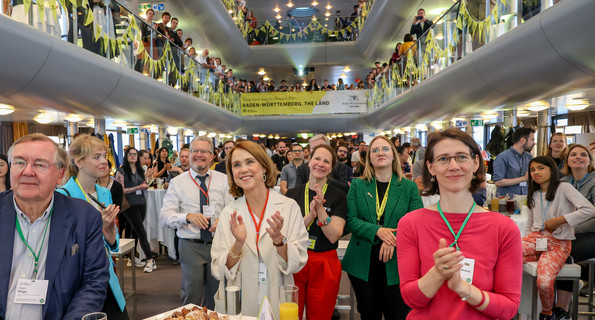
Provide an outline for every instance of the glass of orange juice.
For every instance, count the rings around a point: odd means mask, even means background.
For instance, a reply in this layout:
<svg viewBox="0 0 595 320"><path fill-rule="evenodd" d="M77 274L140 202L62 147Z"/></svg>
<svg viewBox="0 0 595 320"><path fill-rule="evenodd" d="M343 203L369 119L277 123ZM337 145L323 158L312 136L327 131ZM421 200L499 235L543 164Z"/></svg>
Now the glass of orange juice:
<svg viewBox="0 0 595 320"><path fill-rule="evenodd" d="M293 285L284 285L280 287L280 304L279 308L280 320L299 320L298 313L298 294L299 290L297 286Z"/></svg>

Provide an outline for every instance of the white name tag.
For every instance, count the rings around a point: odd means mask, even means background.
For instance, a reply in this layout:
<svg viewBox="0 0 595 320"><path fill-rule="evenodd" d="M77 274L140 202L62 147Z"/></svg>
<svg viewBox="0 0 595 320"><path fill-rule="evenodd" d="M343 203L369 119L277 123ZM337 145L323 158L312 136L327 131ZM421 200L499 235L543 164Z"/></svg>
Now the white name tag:
<svg viewBox="0 0 595 320"><path fill-rule="evenodd" d="M519 183L519 186L523 187L527 187L528 186L527 181L522 181L524 182Z"/></svg>
<svg viewBox="0 0 595 320"><path fill-rule="evenodd" d="M203 208L203 215L208 218L214 218L215 216L215 207L213 206L208 205L204 205Z"/></svg>
<svg viewBox="0 0 595 320"><path fill-rule="evenodd" d="M258 282L261 283L265 283L267 278L267 268L265 264L261 262L260 264L259 262L258 278Z"/></svg>
<svg viewBox="0 0 595 320"><path fill-rule="evenodd" d="M465 281L471 284L472 284L474 272L474 269L475 259L465 258L461 263L462 265L460 271L461 278Z"/></svg>
<svg viewBox="0 0 595 320"><path fill-rule="evenodd" d="M136 190L136 195L142 195L142 190Z"/></svg>
<svg viewBox="0 0 595 320"><path fill-rule="evenodd" d="M25 304L37 304L41 305L45 304L46 300L47 292L49 281L47 280L18 279L15 298L14 303Z"/></svg>
<svg viewBox="0 0 595 320"><path fill-rule="evenodd" d="M538 238L536 241L536 251L547 251L547 238Z"/></svg>

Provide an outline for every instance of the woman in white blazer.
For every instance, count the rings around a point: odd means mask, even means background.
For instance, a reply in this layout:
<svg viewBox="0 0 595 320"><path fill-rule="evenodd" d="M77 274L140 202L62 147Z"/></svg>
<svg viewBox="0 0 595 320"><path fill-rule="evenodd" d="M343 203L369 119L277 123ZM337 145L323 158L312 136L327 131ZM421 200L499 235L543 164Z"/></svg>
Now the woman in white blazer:
<svg viewBox="0 0 595 320"><path fill-rule="evenodd" d="M224 302L223 281L226 275L232 276L239 271L242 275L242 315L257 316L261 304L265 296L269 298L277 319L279 318L279 288L283 285L294 285L293 275L303 268L308 258L307 250L308 234L302 220L300 209L296 202L272 190L277 176L275 166L262 147L252 141L243 141L238 143L230 153L226 164L231 194L239 198L221 212L211 251L213 276L222 282L215 297L218 311L223 312Z"/></svg>

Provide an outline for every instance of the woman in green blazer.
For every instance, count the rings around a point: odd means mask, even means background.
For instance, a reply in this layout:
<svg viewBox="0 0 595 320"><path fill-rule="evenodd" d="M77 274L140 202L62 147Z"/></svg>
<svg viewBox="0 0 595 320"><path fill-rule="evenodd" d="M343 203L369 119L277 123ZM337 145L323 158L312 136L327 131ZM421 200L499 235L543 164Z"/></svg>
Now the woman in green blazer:
<svg viewBox="0 0 595 320"><path fill-rule="evenodd" d="M353 179L347 198L348 206L347 229L352 235L342 263L343 270L347 272L356 295L358 311L362 320L381 320L383 315L385 320L406 319L409 308L404 302L400 294L397 261L395 252L396 246L396 231L399 220L407 213L423 207L422 201L415 183L403 177L401 166L396 149L389 139L383 136L377 136L371 141L366 160L366 165L362 179Z"/></svg>

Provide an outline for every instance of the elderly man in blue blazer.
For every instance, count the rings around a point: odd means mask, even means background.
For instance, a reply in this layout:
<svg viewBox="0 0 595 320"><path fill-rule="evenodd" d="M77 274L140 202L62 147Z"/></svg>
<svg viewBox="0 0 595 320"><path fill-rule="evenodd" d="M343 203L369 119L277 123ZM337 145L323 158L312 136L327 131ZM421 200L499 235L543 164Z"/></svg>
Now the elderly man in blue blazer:
<svg viewBox="0 0 595 320"><path fill-rule="evenodd" d="M66 162L64 154L51 139L42 134L31 134L18 139L9 150L8 156L11 167L12 190L0 194L0 252L4 255L0 262L0 319L79 319L85 314L101 310L107 291L109 276L107 256L103 246L101 217L98 211L89 204L57 193L55 189L62 179Z"/></svg>

